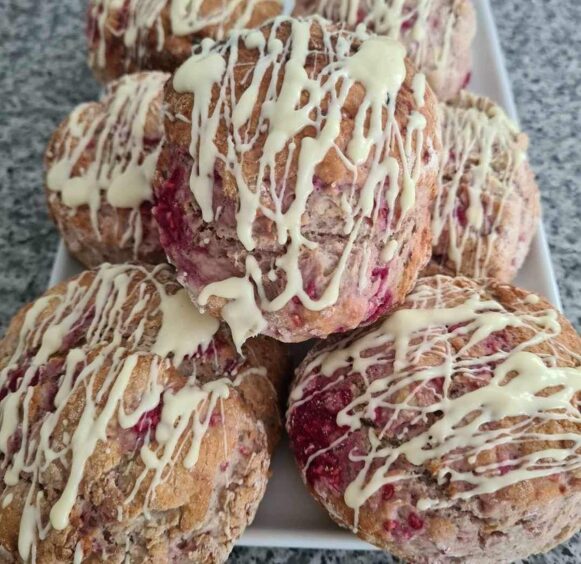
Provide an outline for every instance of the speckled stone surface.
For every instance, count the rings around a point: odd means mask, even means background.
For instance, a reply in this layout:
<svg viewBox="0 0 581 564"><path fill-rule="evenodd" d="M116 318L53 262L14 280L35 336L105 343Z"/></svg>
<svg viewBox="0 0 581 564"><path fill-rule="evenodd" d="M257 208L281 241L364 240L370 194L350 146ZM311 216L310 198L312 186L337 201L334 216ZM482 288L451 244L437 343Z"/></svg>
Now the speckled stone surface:
<svg viewBox="0 0 581 564"><path fill-rule="evenodd" d="M59 122L77 103L95 98L99 89L85 65L83 23L86 0L0 0L0 257L0 326L4 328L14 311L45 290L58 238L47 216L42 189L42 155L47 139ZM577 327L581 329L581 238L581 25L581 0L492 0L493 6L522 124L531 137L530 157L543 193L544 218L565 311ZM234 551L230 561L245 564L271 563L314 564L392 562L391 557L371 552L315 551L241 548ZM546 556L529 559L530 563L571 564L581 562L581 540L580 536Z"/></svg>

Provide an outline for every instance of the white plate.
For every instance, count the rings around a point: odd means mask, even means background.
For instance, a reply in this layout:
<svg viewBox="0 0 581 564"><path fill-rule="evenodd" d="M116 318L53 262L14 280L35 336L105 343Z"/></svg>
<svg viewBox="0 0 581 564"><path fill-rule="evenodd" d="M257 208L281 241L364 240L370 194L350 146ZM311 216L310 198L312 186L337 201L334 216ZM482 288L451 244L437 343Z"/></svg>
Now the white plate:
<svg viewBox="0 0 581 564"><path fill-rule="evenodd" d="M372 549L370 545L359 540L354 535L337 527L326 514L307 494L285 441L278 450L273 463L273 475L253 525L248 529L239 542L240 545L348 549ZM478 31L474 46L474 72L470 90L486 95L500 104L514 120L518 119L490 6L488 0L475 0L478 16ZM541 227L532 245L531 251L523 268L517 278L517 284L546 296L554 305L562 309L543 227ZM61 242L55 260L50 280L52 285L81 271L80 265L69 255Z"/></svg>

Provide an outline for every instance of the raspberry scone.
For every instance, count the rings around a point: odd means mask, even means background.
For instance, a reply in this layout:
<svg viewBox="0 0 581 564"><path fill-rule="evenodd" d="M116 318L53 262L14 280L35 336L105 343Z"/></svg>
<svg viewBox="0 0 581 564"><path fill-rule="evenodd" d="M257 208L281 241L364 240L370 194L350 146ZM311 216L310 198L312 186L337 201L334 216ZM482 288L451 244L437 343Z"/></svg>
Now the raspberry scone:
<svg viewBox="0 0 581 564"><path fill-rule="evenodd" d="M243 357L237 354L228 331L213 318L197 313L169 266L105 265L58 285L16 315L0 345L0 555L3 562L224 562L233 544L253 518L266 486L272 449L280 432L276 390L286 363L280 344L263 337L248 342Z"/></svg>
<svg viewBox="0 0 581 564"><path fill-rule="evenodd" d="M156 71L126 76L109 85L101 101L79 105L59 127L50 139L45 155L46 191L50 213L70 252L88 268L105 262L118 263L134 260L155 263L165 261L165 256L159 242L157 226L152 216L152 180L163 137L163 119L161 106L163 98L163 85L170 75Z"/></svg>
<svg viewBox="0 0 581 564"><path fill-rule="evenodd" d="M192 46L206 38L221 39L231 31L243 28L253 28L282 13L283 7L282 0L90 0L88 12L87 31L89 51L89 64L99 80L106 82L126 74L142 70L159 70L171 72L192 54Z"/></svg>
<svg viewBox="0 0 581 564"><path fill-rule="evenodd" d="M497 105L489 100L464 91L458 98L441 106L443 153L438 193L433 214L433 255L426 274L438 273L474 277L493 277L509 283L516 275L527 255L539 221L540 211L540 193L526 155L528 139Z"/></svg>
<svg viewBox="0 0 581 564"><path fill-rule="evenodd" d="M427 78L440 100L446 100L452 98L470 82L472 64L471 47L476 31L476 20L475 13L471 0L297 0L293 13L303 15L316 13L336 22L343 22L352 27L362 24L379 35L386 35L403 43L416 66Z"/></svg>
<svg viewBox="0 0 581 564"><path fill-rule="evenodd" d="M402 307L373 326L318 344L298 368L289 403L287 425L291 446L308 489L337 523L356 532L361 538L410 562L426 563L463 562L509 562L550 549L581 529L581 340L568 321L541 297L491 279L480 281L439 275L421 279Z"/></svg>
<svg viewBox="0 0 581 564"><path fill-rule="evenodd" d="M286 342L299 342L371 322L406 297L431 252L430 208L434 200L440 148L437 104L430 88L418 87L417 76L400 43L359 30L357 34L317 17L300 20L281 16L259 30L232 33L225 42L205 45L176 72L165 88L166 136L154 179L155 201L154 214L159 224L161 242L180 279L198 306L227 321L239 346L248 336L263 333Z"/></svg>

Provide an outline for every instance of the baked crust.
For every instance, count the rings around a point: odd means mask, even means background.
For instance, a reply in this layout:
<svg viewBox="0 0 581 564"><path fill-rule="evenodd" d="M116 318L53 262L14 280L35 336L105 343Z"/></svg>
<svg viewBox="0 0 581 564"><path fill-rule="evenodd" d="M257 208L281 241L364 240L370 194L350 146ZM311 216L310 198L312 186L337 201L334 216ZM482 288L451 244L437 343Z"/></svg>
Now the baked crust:
<svg viewBox="0 0 581 564"><path fill-rule="evenodd" d="M471 0L372 0L298 0L295 6L294 13L298 15L319 14L335 22L343 22L354 27L362 23L380 35L387 35L402 41L418 70L426 74L431 85L440 100L447 100L457 95L462 87L466 87L470 80L472 64L471 47L476 31L476 16Z"/></svg>
<svg viewBox="0 0 581 564"><path fill-rule="evenodd" d="M551 549L581 529L581 417L579 411L581 392L581 340L569 322L541 297L491 279L478 281L437 276L421 279L402 307L374 326L317 344L298 369L288 405L287 426L292 448L308 490L338 524L353 529L362 538L410 562L508 562Z"/></svg>
<svg viewBox="0 0 581 564"><path fill-rule="evenodd" d="M71 254L87 267L94 267L104 262L119 263L135 260L151 263L165 262L165 255L160 245L157 226L152 216L152 176L164 136L162 110L163 86L169 75L164 73L152 72L125 76L109 85L100 101L81 104L62 122L49 141L45 154L45 189L50 214Z"/></svg>
<svg viewBox="0 0 581 564"><path fill-rule="evenodd" d="M196 13L197 3L191 3L191 7L181 0L125 0L121 3L110 0L90 0L87 21L87 34L89 50L89 64L98 80L107 82L128 73L144 70L158 70L172 72L192 54L192 47L206 38L219 39L224 37L232 30L242 28L253 28L282 13L282 3L278 0L202 0ZM182 12L175 19L180 29L174 29L172 14L173 6ZM189 23L191 32L181 29Z"/></svg>
<svg viewBox="0 0 581 564"><path fill-rule="evenodd" d="M434 239L433 255L424 275L439 273L472 277L493 277L505 282L510 282L523 264L538 226L540 215L540 192L527 158L528 138L506 115L501 108L488 99L463 91L457 98L441 106L442 135L444 148L439 183L432 224Z"/></svg>
<svg viewBox="0 0 581 564"><path fill-rule="evenodd" d="M266 338L251 339L245 347L245 359L236 353L229 332L215 320L196 312L168 266L104 265L58 285L14 316L0 347L0 554L8 561L72 562L82 555L83 561L196 562L224 562L234 543L254 516L267 482L271 453L281 433L277 391L288 367L286 353L279 344ZM40 534L33 522L43 523Z"/></svg>
<svg viewBox="0 0 581 564"><path fill-rule="evenodd" d="M285 342L296 342L344 331L373 320L403 299L428 259L431 238L428 211L434 196L440 146L437 105L428 85L421 96L414 95L413 85L416 74L411 63L401 57L405 77L393 100L381 108L379 131L393 131L385 157L379 164L374 161L375 144L364 162L355 165L348 155L370 100L362 83L354 80L340 109L327 95L311 112L313 123L305 123L287 137L274 157L270 151L280 130L271 129L266 115L273 106L282 116L281 88L287 72L292 73L287 84L295 83L294 61L277 66L276 91L271 87L271 55L253 45L282 45L292 59L293 37L305 37L306 56L303 67L311 81L308 88L324 88L335 56L342 65L368 42L384 42L395 50L389 40L368 36L362 39L351 32L318 18L299 20L279 17L274 23L219 44L185 62L165 89L167 138L158 161L155 180L156 203L154 213L159 225L162 244L180 279L196 303L218 317L227 317L230 300L207 289L231 279L233 293L243 288L248 302L257 302L258 315L250 311L237 317L259 317L258 330ZM224 59L226 71L210 89L212 102L205 108L190 91L177 91L174 84L205 71L188 69L191 63L217 68L214 57ZM299 178L313 148L328 142L320 135L327 111L341 113L333 146L317 161L312 178ZM412 204L403 210L404 171L414 171ZM249 112L237 138L233 138L231 122L245 109ZM205 132L210 123L217 125L212 148ZM212 162L197 154L203 149L216 154ZM252 106L240 96L247 91L253 91ZM289 281L299 271L303 285ZM373 202L368 211L361 211L367 197ZM342 271L338 286L333 287L333 276ZM302 91L300 104L308 104L307 91ZM209 185L202 190L191 188L194 182ZM192 111L196 130L192 143ZM389 257L383 251L395 242ZM211 171L200 173L202 164ZM249 263L259 268L250 273ZM217 106L220 119L212 115ZM391 167L402 173L385 172ZM256 92L249 86L255 80ZM246 146L239 139L251 140Z"/></svg>

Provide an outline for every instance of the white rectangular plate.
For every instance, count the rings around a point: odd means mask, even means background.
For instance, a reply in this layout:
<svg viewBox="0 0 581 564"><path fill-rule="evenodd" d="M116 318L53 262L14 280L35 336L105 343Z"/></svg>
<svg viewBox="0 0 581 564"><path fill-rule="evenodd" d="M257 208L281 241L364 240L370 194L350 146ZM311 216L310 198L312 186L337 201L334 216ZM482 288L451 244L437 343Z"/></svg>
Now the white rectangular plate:
<svg viewBox="0 0 581 564"><path fill-rule="evenodd" d="M239 542L240 545L346 549L373 549L370 545L359 540L352 534L337 527L326 514L307 494L285 440L273 460L273 475L253 525L246 532ZM493 99L501 105L513 119L517 120L516 110L504 64L496 29L488 0L475 0L478 17L478 31L474 46L474 71L470 89ZM537 292L546 297L561 310L561 306L544 230L541 225L526 262L516 281L517 285ZM81 271L80 265L69 255L61 242L54 263L50 281L52 285Z"/></svg>

